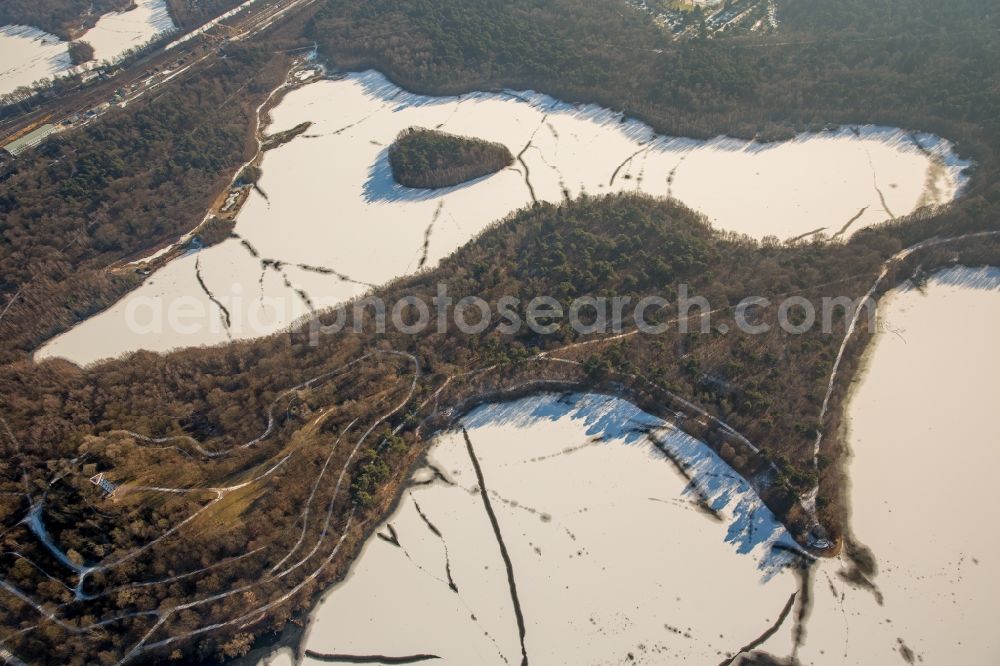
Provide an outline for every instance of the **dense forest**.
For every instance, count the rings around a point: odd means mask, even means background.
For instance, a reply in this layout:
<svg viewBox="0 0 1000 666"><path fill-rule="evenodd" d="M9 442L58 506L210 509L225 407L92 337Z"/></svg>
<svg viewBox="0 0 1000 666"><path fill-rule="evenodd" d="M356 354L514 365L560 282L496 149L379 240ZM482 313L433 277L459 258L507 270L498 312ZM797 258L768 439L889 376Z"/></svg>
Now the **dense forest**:
<svg viewBox="0 0 1000 666"><path fill-rule="evenodd" d="M68 41L94 26L101 15L116 11L125 11L135 6L134 0L4 0L0 5L0 26L8 24L34 26Z"/></svg>
<svg viewBox="0 0 1000 666"><path fill-rule="evenodd" d="M792 131L838 123L874 123L930 131L957 141L983 162L990 161L1000 133L1000 93L988 83L1000 75L1000 12L987 0L942 3L931 0L880 1L787 0L779 4L780 30L776 36L675 40L655 26L646 14L623 2L589 2L585 0L376 0L364 3L330 0L312 21L311 34L342 67L376 67L405 87L421 92L451 94L493 88L537 89L569 101L596 102L643 119L665 134L706 138L719 134L771 138L787 137Z"/></svg>
<svg viewBox="0 0 1000 666"><path fill-rule="evenodd" d="M69 43L68 50L72 64L79 65L94 59L95 50L87 41L76 40Z"/></svg>
<svg viewBox="0 0 1000 666"><path fill-rule="evenodd" d="M256 636L285 622L339 575L389 504L433 429L449 425L442 411L540 379L624 394L650 412L677 418L679 398L704 411L705 420L683 418L679 426L708 443L758 487L767 502L798 536L810 525L796 497L819 481L819 517L835 540L845 535L841 440L829 436L817 470L810 466L815 430L837 433L843 398L869 336L860 335L851 343L826 423L818 423L819 406L844 325L799 336L669 332L573 348L580 336L566 326L549 336L500 334L494 321L478 336L429 330L421 336L346 332L324 336L314 347L306 330L220 347L159 355L143 352L85 369L57 360L34 365L25 356L44 340L114 301L138 283L137 275L104 268L193 227L252 146L252 110L285 74L280 48L232 49L224 60L165 91L151 104L119 111L107 121L50 141L0 175L0 331L6 344L0 352L0 534L4 589L0 617L8 647L27 660L114 664L144 639L139 658L185 662L244 654ZM986 0L787 0L781 4L778 34L674 41L628 3L575 0L327 0L307 30L325 54L342 67L377 66L410 90L454 93L497 87L533 88L573 101L595 101L643 118L663 132L700 137L722 133L773 138L834 123L875 122L939 133L978 163L972 188L957 204L858 232L847 242L764 243L712 230L699 216L673 202L623 196L532 206L499 223L434 269L380 289L383 298L430 294L444 281L454 297L554 294L564 301L593 293L676 296L671 286L684 281L714 304L733 305L749 294L818 296L866 293L886 258L923 238L1000 228L1000 186L996 158L1000 134L998 14ZM917 252L893 268L884 286L959 260L970 265L1000 262L1000 242L979 238ZM21 521L35 507L66 559L60 559ZM119 488L113 501L88 479L101 471ZM724 421L763 451L756 455L712 419ZM301 520L310 503L328 522Z"/></svg>
<svg viewBox="0 0 1000 666"><path fill-rule="evenodd" d="M241 4L242 0L167 0L167 8L176 25L183 30L190 30L195 28Z"/></svg>
<svg viewBox="0 0 1000 666"><path fill-rule="evenodd" d="M393 175L397 182L407 187L432 189L453 186L500 171L514 162L514 157L506 146L498 143L458 136L440 131L421 128L410 128L400 133L388 150L388 158Z"/></svg>

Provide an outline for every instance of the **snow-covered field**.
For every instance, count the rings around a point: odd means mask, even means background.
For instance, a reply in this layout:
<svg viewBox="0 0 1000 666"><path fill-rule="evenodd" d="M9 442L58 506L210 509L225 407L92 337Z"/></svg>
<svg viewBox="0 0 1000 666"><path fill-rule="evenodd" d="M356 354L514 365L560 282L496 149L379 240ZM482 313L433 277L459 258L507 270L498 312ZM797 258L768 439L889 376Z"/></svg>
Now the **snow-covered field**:
<svg viewBox="0 0 1000 666"><path fill-rule="evenodd" d="M718 663L769 628L796 589L794 576L777 573L789 554L770 548L777 540L791 545L791 539L749 487L702 443L668 427L657 435L689 467L695 482L691 485L637 428L664 426L662 422L623 400L591 394L545 395L479 408L464 419L510 561L525 628L524 647L533 664ZM398 508L377 531L386 538L371 537L345 583L333 588L314 613L303 648L322 654L405 656L427 654L440 656L439 664L520 664L521 644L504 558L486 510L463 434L442 435L429 452L429 461L444 477L437 478L430 467L420 469ZM721 519L697 507L698 486Z"/></svg>
<svg viewBox="0 0 1000 666"><path fill-rule="evenodd" d="M68 51L68 43L55 36L29 26L5 26L0 29L0 94L10 93L21 86L29 86L34 82L43 78L52 78L69 71L72 67ZM129 50L144 45L157 35L175 28L166 8L165 0L136 0L136 8L129 11L102 15L94 27L78 38L94 46L96 62L113 61Z"/></svg>
<svg viewBox="0 0 1000 666"><path fill-rule="evenodd" d="M311 120L313 124L307 133L266 154L260 186L267 197L252 191L238 218L236 232L242 237L172 261L115 306L48 343L37 357L61 356L82 364L139 349L161 350L256 337L278 331L310 311L306 296L315 308L337 304L392 279L435 264L493 222L536 199L557 202L568 196L637 190L656 195L673 196L706 215L716 227L760 237L772 235L785 239L820 229L843 238L859 228L928 205L950 202L964 185L963 163L942 138L877 127L848 128L768 145L722 138L706 142L657 135L646 125L597 106L567 104L537 93L478 93L460 97L434 98L406 93L375 72L363 72L336 81L320 80L290 92L272 113L272 134ZM386 152L397 133L410 126L423 126L504 143L523 160L493 176L439 191L412 190L393 183ZM206 287L229 310L229 329L196 278L196 267ZM261 258L282 261L280 269L262 267ZM184 312L182 325L167 325L177 312ZM319 273L307 267L330 269L336 273Z"/></svg>

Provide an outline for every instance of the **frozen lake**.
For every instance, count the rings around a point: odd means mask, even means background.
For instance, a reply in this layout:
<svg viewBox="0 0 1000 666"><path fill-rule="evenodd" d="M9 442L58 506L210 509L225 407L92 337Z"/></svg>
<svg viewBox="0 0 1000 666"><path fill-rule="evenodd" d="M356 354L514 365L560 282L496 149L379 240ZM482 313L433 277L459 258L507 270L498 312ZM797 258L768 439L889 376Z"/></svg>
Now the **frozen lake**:
<svg viewBox="0 0 1000 666"><path fill-rule="evenodd" d="M622 400L593 394L545 395L479 408L463 418L509 558L524 626L524 651L538 664L663 663L716 663L767 630L796 590L794 576L777 574L788 555L770 548L775 542L794 543L746 484L704 445ZM398 508L370 539L345 582L332 590L312 615L304 648L320 654L408 656L437 655L443 664L521 664L522 648L505 562L486 511L465 438L460 432L442 435L429 451L429 466L419 470ZM639 429L647 429L690 468L691 484ZM719 517L699 508L699 491Z"/></svg>
<svg viewBox="0 0 1000 666"><path fill-rule="evenodd" d="M252 190L236 221L240 238L173 260L118 304L43 346L37 358L60 356L82 364L139 349L158 351L262 336L282 329L311 310L340 303L386 281L435 264L495 221L537 199L555 202L584 193L635 191L676 198L706 215L717 228L761 237L791 238L822 229L830 236L845 237L861 227L913 211L920 206L949 203L961 190L965 165L942 138L879 127L848 128L767 145L729 139L700 141L656 135L647 125L596 106L567 104L537 93L483 93L438 99L407 93L372 71L316 82L290 92L272 112L271 134L312 121L309 131L265 155L259 193ZM522 160L494 175L455 187L433 191L407 189L393 183L386 151L397 134L410 126L422 126L503 143ZM185 311L184 325L167 326L172 308ZM228 310L230 326L206 293L205 288ZM262 267L261 259L280 260L280 266Z"/></svg>
<svg viewBox="0 0 1000 666"><path fill-rule="evenodd" d="M52 78L69 71L72 67L68 51L68 43L55 36L30 26L2 26L0 33L0 95L12 92L20 86L28 86L41 78ZM174 24L167 10L165 0L136 0L136 8L125 12L102 15L95 25L78 39L94 46L96 62L113 61L129 50L144 45L160 33L175 29Z"/></svg>

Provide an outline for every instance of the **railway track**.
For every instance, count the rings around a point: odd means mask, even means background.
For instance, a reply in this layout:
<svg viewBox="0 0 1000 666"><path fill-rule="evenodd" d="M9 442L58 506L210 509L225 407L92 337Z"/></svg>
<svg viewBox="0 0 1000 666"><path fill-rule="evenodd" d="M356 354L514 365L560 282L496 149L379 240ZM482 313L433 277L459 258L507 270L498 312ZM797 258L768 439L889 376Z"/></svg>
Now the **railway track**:
<svg viewBox="0 0 1000 666"><path fill-rule="evenodd" d="M90 124L112 109L135 103L145 98L165 84L182 78L199 65L213 58L219 57L222 47L230 43L247 41L271 28L297 11L312 5L317 0L257 0L230 18L203 30L203 26L192 31L204 30L201 34L182 42L171 40L104 81L92 84L81 84L54 99L20 115L0 121L0 145L4 145L47 123L65 127L64 131L71 131Z"/></svg>

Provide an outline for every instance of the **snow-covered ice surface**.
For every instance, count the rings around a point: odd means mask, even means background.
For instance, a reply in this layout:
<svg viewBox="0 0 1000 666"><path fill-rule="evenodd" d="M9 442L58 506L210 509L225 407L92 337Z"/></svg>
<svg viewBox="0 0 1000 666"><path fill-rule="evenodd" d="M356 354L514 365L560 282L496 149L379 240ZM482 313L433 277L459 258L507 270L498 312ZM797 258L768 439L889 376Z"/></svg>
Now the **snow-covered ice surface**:
<svg viewBox="0 0 1000 666"><path fill-rule="evenodd" d="M372 71L311 83L289 93L272 112L271 134L311 121L309 131L265 155L260 186L266 197L253 191L239 214L235 231L242 237L171 262L115 306L45 345L37 357L61 356L82 364L139 349L163 350L256 337L280 330L310 311L305 296L317 308L339 303L392 279L435 264L496 220L536 199L557 202L567 196L632 191L675 197L707 216L716 227L761 237L772 235L785 239L823 228L830 236L910 212L919 206L950 202L964 185L963 163L943 138L880 127L847 128L768 145L722 138L706 142L656 135L649 126L598 106L567 104L537 93L481 93L438 99L407 93ZM398 133L409 126L422 126L502 142L524 161L489 177L437 191L407 189L392 181L386 150ZM196 278L196 264L206 286L230 313L230 330ZM188 313L183 326L158 325L157 318L167 321L171 307ZM261 258L283 261L281 270L262 270ZM299 265L332 269L336 274L311 271Z"/></svg>
<svg viewBox="0 0 1000 666"><path fill-rule="evenodd" d="M1000 269L953 268L931 277L924 292L910 286L893 291L880 304L880 330L848 406L852 523L857 540L871 548L880 568L874 582L884 602L880 605L872 592L849 587L838 576L843 562L825 562L816 574L813 611L807 626L807 641L798 654L804 664L902 664L903 645L913 652L914 663L993 665L1000 655L1000 638L993 624L1000 611L1000 531L995 529L996 475L1000 465L1000 436L995 425L1000 371Z"/></svg>
<svg viewBox="0 0 1000 666"><path fill-rule="evenodd" d="M64 74L73 68L68 52L68 43L55 36L33 27L21 26L5 26L0 29L0 94L10 93L21 86L29 86L35 81ZM142 46L161 33L176 28L167 10L165 0L136 0L136 7L130 11L109 13L100 17L95 26L78 38L93 45L95 52L95 62L114 61L127 51Z"/></svg>
<svg viewBox="0 0 1000 666"><path fill-rule="evenodd" d="M533 664L716 663L771 627L796 588L795 576L781 570L787 554L771 547L777 541L792 545L790 537L744 481L702 443L667 426L658 436L684 464L721 519L697 508L696 492L668 459L638 429L664 427L663 422L623 400L594 394L544 394L512 402L482 406L464 418L510 560L525 626L525 649ZM442 434L429 452L429 462L447 478L427 483L427 470L420 470L395 511L376 532L397 539L399 546L373 535L344 582L332 589L313 613L304 647L320 654L407 656L427 653L441 657L440 664L520 664L521 645L505 567L462 433Z"/></svg>
<svg viewBox="0 0 1000 666"><path fill-rule="evenodd" d="M0 28L0 95L12 92L21 86L29 86L36 81L69 70L72 66L66 43L56 36L34 27L6 25Z"/></svg>
<svg viewBox="0 0 1000 666"><path fill-rule="evenodd" d="M173 30L175 26L167 10L165 0L136 0L136 8L125 12L107 14L101 17L93 28L88 31L80 39L88 42L95 48L95 61L113 61L127 51L142 46L161 33Z"/></svg>

